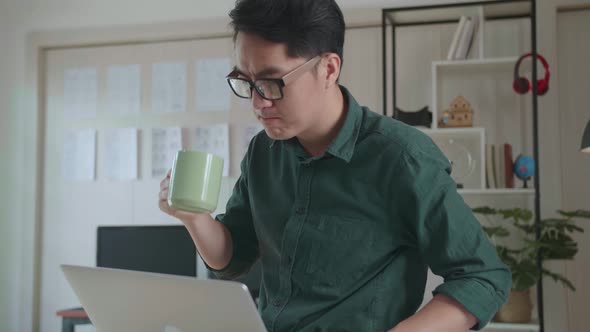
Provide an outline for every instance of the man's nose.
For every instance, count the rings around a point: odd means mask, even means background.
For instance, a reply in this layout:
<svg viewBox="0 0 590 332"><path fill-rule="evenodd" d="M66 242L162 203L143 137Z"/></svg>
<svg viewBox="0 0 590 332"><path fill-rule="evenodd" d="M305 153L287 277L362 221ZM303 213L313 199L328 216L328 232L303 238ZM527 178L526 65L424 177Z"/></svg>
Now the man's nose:
<svg viewBox="0 0 590 332"><path fill-rule="evenodd" d="M272 101L267 100L261 97L261 96L256 89L253 89L252 94L252 105L254 108L259 110L272 106Z"/></svg>

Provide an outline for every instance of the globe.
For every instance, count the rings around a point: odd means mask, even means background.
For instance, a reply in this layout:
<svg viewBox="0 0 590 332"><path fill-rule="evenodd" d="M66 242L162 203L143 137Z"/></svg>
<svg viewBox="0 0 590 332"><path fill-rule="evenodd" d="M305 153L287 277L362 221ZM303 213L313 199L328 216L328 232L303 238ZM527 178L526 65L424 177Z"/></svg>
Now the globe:
<svg viewBox="0 0 590 332"><path fill-rule="evenodd" d="M527 182L530 178L534 176L535 172L535 161L533 157L526 155L520 154L516 159L514 163L514 167L513 171L517 178L524 181L524 188L527 188Z"/></svg>

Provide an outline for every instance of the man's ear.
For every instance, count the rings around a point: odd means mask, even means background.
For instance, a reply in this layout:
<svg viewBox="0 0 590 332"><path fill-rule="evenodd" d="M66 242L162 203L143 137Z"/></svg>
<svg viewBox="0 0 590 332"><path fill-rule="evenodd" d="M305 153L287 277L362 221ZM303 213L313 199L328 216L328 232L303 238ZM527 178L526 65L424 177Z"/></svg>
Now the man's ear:
<svg viewBox="0 0 590 332"><path fill-rule="evenodd" d="M322 71L326 83L325 87L328 88L337 83L338 79L340 75L341 61L340 57L335 53L328 53L323 56L321 65L323 70Z"/></svg>

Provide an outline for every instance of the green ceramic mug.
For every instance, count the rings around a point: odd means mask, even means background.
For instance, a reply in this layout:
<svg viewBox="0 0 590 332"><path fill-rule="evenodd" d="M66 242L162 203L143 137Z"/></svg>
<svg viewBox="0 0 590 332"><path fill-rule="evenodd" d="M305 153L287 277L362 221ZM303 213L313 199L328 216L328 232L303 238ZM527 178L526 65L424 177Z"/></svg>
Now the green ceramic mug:
<svg viewBox="0 0 590 332"><path fill-rule="evenodd" d="M178 151L174 160L171 175L168 196L168 203L172 208L185 211L199 213L211 213L216 210L218 202L223 169L223 158L209 153L197 151Z"/></svg>

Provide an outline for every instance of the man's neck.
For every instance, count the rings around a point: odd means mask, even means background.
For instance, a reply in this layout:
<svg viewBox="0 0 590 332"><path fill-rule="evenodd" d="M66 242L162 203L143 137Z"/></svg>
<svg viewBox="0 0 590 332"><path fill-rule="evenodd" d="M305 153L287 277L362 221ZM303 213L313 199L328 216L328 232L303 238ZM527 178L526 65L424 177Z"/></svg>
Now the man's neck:
<svg viewBox="0 0 590 332"><path fill-rule="evenodd" d="M347 108L343 94L338 85L333 90L329 92L325 106L325 111L317 121L317 125L296 137L306 152L312 156L318 156L325 152L337 135L342 127L346 118Z"/></svg>

